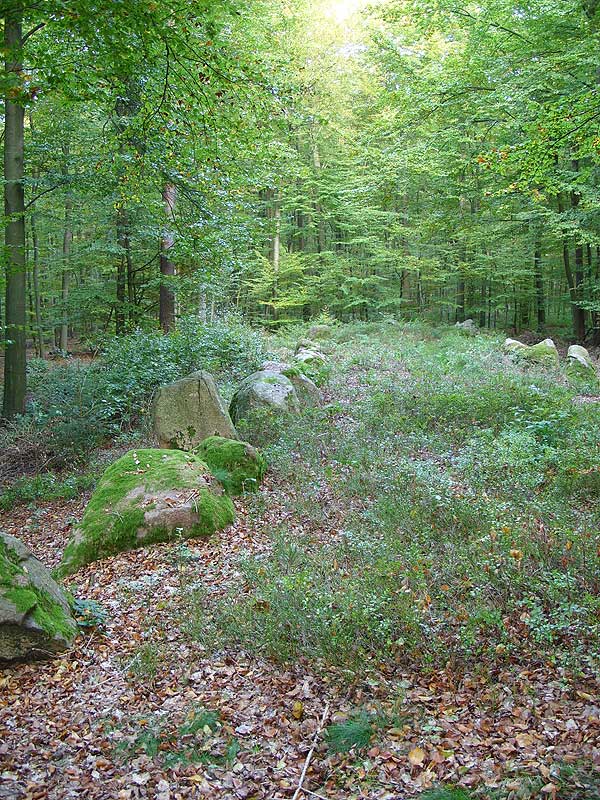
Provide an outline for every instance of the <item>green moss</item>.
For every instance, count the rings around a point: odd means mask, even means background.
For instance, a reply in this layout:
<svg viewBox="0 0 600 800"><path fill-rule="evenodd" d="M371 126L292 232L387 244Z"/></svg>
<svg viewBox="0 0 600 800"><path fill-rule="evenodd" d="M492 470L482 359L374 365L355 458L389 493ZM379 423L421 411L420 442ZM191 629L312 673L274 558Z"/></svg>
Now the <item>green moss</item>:
<svg viewBox="0 0 600 800"><path fill-rule="evenodd" d="M303 374L298 368L294 367L290 367L284 370L280 373L289 379L300 376Z"/></svg>
<svg viewBox="0 0 600 800"><path fill-rule="evenodd" d="M518 355L527 360L544 364L553 365L557 365L559 361L558 354L555 347L549 345L544 342L541 342L526 348L525 350L518 350Z"/></svg>
<svg viewBox="0 0 600 800"><path fill-rule="evenodd" d="M137 497L128 497L133 490L141 488L147 493L164 491L199 488L199 479L211 473L208 466L198 455L175 450L141 449L126 454L106 470L90 500L75 536L68 545L56 574L60 576L72 573L85 564L95 560L151 543L168 540L177 535L177 531L159 527L146 529L142 538L137 533L144 527L145 513L153 508L152 502L140 508ZM185 538L208 535L234 521L234 508L229 498L213 494L209 489L201 488L197 510L199 517L198 523L184 532Z"/></svg>
<svg viewBox="0 0 600 800"><path fill-rule="evenodd" d="M257 450L247 443L215 436L203 441L197 451L229 494L235 495L240 494L244 491L256 491L266 471L267 465L265 459Z"/></svg>
<svg viewBox="0 0 600 800"><path fill-rule="evenodd" d="M60 636L68 640L72 638L75 631L67 612L49 593L35 586L29 581L27 573L20 563L18 554L0 538L0 593L7 600L12 603L20 614L30 614L37 626L52 638ZM23 585L16 585L17 581Z"/></svg>

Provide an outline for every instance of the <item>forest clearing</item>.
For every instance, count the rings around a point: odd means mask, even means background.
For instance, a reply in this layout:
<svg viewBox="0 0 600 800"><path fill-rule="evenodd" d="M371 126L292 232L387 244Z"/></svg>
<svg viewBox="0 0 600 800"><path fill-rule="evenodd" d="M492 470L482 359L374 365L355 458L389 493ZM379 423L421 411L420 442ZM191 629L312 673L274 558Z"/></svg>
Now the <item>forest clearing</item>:
<svg viewBox="0 0 600 800"><path fill-rule="evenodd" d="M600 800L600 248L599 153L600 3L596 0L487 0L478 4L443 0L173 0L1 0L4 243L2 248L0 474L0 800L239 798L243 800Z"/></svg>

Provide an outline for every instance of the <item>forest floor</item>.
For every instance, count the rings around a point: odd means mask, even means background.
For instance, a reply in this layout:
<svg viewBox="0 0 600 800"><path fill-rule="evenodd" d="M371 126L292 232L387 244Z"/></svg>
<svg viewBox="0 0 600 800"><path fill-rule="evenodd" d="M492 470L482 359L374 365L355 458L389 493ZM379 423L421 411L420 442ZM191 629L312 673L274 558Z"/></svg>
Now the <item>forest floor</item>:
<svg viewBox="0 0 600 800"><path fill-rule="evenodd" d="M532 642L528 657L482 659L473 641L474 657L428 666L404 657L375 659L367 671L352 673L300 651L284 663L248 646L209 647L190 627L194 593L199 581L205 594L201 606L226 600L241 585L244 595L250 591L240 563L250 558L270 559L277 530L303 541L314 553L342 540L349 512L360 515L370 505L367 499L339 494L321 477L300 485L282 470L273 469L257 496L238 498L236 524L205 542L163 544L117 556L82 568L69 582L74 595L99 602L108 614L104 626L83 631L70 652L52 661L14 666L0 675L0 799L9 800L140 798L290 798L295 796L309 751L316 744L299 797L398 799L412 796L440 782L483 791L482 797L594 798L600 784L600 711L596 676L585 660L574 669L553 661ZM0 513L0 528L22 539L48 567L55 566L87 499L79 499L42 502ZM328 400L337 402L336 387L345 386L342 405L373 393L373 375L367 376L364 353L340 374ZM320 728L362 719L373 720L364 746L336 753ZM340 453L320 448L321 476L336 466ZM392 360L384 377L400 380L410 372ZM345 428L344 413L338 409L337 428ZM310 504L318 506L324 513L311 514ZM379 354L369 367L382 367Z"/></svg>

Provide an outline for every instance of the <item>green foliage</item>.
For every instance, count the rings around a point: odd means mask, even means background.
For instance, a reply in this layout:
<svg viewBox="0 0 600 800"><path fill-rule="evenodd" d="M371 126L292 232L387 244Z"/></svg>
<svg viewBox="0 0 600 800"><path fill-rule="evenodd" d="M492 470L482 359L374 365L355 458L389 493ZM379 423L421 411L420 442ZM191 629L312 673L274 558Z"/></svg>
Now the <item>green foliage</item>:
<svg viewBox="0 0 600 800"><path fill-rule="evenodd" d="M79 496L83 492L93 488L96 479L95 475L71 475L64 478L58 477L53 473L49 472L36 475L30 478L23 478L16 481L0 495L0 509L8 510L19 503L35 503L39 501L49 501L57 499L72 499Z"/></svg>
<svg viewBox="0 0 600 800"><path fill-rule="evenodd" d="M422 800L469 800L474 797L464 789L446 788L438 788L436 789L428 790L421 795Z"/></svg>
<svg viewBox="0 0 600 800"><path fill-rule="evenodd" d="M138 331L127 336L113 339L106 348L96 371L95 390L100 393L105 418L121 423L137 419L148 407L152 394L158 386L178 379L200 369L235 380L255 371L266 356L262 336L244 324L238 317L230 316L210 324L204 324L194 317L180 320L176 331L166 337L158 332L149 333Z"/></svg>
<svg viewBox="0 0 600 800"><path fill-rule="evenodd" d="M241 563L244 590L234 587L227 601L211 602L209 597L189 597L186 626L214 647L233 642L280 660L322 659L354 674L368 672L375 663L417 662L426 669L449 661L483 664L500 659L526 662L532 653L573 669L598 666L595 656L600 635L598 620L599 519L596 498L600 424L596 409L573 403L573 391L543 368L526 370L502 357L500 340L459 336L453 329L430 330L421 326L379 326L367 340L358 339L333 353L329 390L337 402L296 415L267 443L265 453L275 477L290 487L294 513L310 531L329 531L334 508L337 533L317 542L285 528L276 531L274 552Z"/></svg>
<svg viewBox="0 0 600 800"><path fill-rule="evenodd" d="M325 737L329 750L333 753L347 753L353 748L359 751L368 748L375 731L368 714L362 713L342 722L329 725L325 730Z"/></svg>
<svg viewBox="0 0 600 800"><path fill-rule="evenodd" d="M71 603L71 611L80 628L101 628L105 625L108 615L106 610L97 602L93 600L77 598L73 597Z"/></svg>
<svg viewBox="0 0 600 800"><path fill-rule="evenodd" d="M129 722L134 731L122 739L121 729L109 725L109 730L115 741L115 751L124 760L129 761L142 755L159 760L165 769L173 769L180 765L203 764L209 765L232 766L236 759L240 749L238 740L229 736L224 742L216 742L222 727L219 716L216 712L198 706L191 709L184 720L175 727L168 718L140 718Z"/></svg>

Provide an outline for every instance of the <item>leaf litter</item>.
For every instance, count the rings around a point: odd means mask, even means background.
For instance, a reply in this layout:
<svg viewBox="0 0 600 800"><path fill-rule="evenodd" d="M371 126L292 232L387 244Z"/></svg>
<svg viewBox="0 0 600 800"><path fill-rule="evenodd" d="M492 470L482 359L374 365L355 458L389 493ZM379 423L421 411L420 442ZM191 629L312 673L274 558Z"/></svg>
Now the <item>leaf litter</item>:
<svg viewBox="0 0 600 800"><path fill-rule="evenodd" d="M557 797L557 765L585 765L588 770L600 770L600 705L598 687L591 675L570 676L549 664L492 666L484 675L447 669L427 674L389 666L349 684L335 670L301 659L288 667L231 648L213 653L190 639L176 623L183 581L199 581L210 594L224 596L238 578L240 557L271 552L271 531L288 518L289 488L269 477L264 486L264 511L251 515L243 499L237 502L237 523L206 541L186 542L186 558L182 561L178 543L161 544L94 563L74 575L69 585L75 596L98 602L108 613L103 629L84 629L70 652L52 661L10 666L0 676L0 796L1 800L59 800L82 797L92 800L152 798L170 800L182 798L290 798L295 794L312 746L311 758L298 797L398 799L414 795L442 781L463 787L504 787L516 797L524 774L543 779L542 797ZM74 522L86 504L80 500L45 503L35 512L21 506L0 516L3 529L20 537L50 568L57 564ZM374 715L389 710L388 722L377 727L365 748L334 753L318 730L326 706L333 723L348 719L357 709ZM202 708L217 721L189 734L189 721Z"/></svg>

